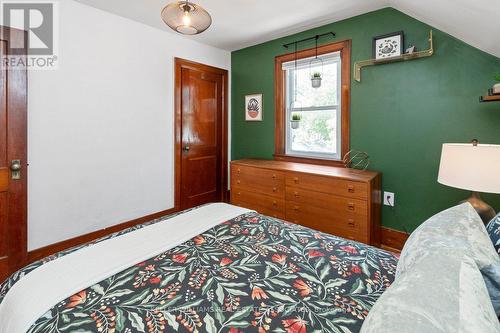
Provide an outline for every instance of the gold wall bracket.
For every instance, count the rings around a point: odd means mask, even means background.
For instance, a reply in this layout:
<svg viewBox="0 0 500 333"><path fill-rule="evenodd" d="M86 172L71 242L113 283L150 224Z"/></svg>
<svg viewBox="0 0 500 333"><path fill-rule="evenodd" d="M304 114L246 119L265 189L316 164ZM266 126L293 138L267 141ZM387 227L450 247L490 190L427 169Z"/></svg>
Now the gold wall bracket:
<svg viewBox="0 0 500 333"><path fill-rule="evenodd" d="M388 59L372 59L360 61L355 62L354 67L354 78L357 82L361 82L361 69L364 67L383 64L397 62L412 60L420 58L429 57L434 54L433 41L433 33L430 29L429 36L429 49L408 54L404 54L396 57L392 57Z"/></svg>

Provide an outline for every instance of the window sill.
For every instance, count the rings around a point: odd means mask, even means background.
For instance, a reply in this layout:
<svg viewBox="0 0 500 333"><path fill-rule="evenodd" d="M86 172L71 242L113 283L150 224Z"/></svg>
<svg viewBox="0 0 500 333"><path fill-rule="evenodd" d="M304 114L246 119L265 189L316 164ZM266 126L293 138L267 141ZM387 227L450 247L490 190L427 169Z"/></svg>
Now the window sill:
<svg viewBox="0 0 500 333"><path fill-rule="evenodd" d="M344 168L345 167L342 160L337 160L319 158L307 157L287 155L281 154L274 154L274 159L280 161L295 162L309 164L322 165L340 167Z"/></svg>

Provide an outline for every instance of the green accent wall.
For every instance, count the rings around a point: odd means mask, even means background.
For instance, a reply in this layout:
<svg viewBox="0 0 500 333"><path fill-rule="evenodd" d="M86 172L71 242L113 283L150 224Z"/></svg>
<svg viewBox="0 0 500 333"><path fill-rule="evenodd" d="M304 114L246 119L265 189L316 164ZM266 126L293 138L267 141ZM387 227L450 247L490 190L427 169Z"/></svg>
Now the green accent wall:
<svg viewBox="0 0 500 333"><path fill-rule="evenodd" d="M351 148L367 152L371 157L370 169L377 170L383 173L383 190L396 193L396 208L384 207L382 213L383 226L411 231L433 214L451 206L468 196L468 192L443 186L437 183L441 146L444 142L467 142L476 137L480 142L500 144L500 102L478 103L479 98L494 82L494 75L500 71L500 59L479 50L433 27L435 55L429 58L369 67L362 70L362 83L352 80L351 99ZM237 51L232 53L232 160L250 157L273 159L274 149L274 56L290 52L283 48L283 44L329 31L337 32L336 40L352 39L352 62L371 58L372 36L403 30L405 34L405 46L411 43L419 50L428 49L427 37L431 27L392 8L385 8L380 10ZM244 122L244 95L263 92L263 122ZM500 211L500 195L484 195L484 199ZM315 45L311 44L301 46L306 49Z"/></svg>

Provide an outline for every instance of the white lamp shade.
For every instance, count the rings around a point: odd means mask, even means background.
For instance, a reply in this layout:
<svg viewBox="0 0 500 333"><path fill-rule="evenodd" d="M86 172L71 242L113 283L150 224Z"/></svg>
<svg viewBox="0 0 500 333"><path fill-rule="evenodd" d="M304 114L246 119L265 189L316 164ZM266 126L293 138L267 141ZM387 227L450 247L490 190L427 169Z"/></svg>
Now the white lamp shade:
<svg viewBox="0 0 500 333"><path fill-rule="evenodd" d="M476 192L491 193L500 194L500 145L488 145L480 144L476 146L472 144L443 144L438 180L441 184L453 187Z"/></svg>

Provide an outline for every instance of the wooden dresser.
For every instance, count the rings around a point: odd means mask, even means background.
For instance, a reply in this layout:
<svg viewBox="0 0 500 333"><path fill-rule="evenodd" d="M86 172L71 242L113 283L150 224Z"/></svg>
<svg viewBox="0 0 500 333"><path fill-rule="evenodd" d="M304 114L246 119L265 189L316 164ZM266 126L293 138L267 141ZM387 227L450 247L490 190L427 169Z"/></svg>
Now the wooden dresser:
<svg viewBox="0 0 500 333"><path fill-rule="evenodd" d="M265 215L275 217L338 236L376 246L380 246L380 229L381 179L380 173L369 171L363 171L334 167L280 161L247 159L231 162L231 204L255 210Z"/></svg>

